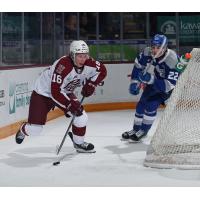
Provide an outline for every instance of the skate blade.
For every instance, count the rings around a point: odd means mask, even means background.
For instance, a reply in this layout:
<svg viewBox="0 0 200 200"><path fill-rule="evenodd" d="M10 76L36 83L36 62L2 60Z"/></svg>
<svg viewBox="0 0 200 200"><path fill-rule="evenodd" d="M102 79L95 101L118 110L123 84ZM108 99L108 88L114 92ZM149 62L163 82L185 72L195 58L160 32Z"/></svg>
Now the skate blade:
<svg viewBox="0 0 200 200"><path fill-rule="evenodd" d="M128 141L129 139L120 138L121 141Z"/></svg>
<svg viewBox="0 0 200 200"><path fill-rule="evenodd" d="M81 153L96 153L96 151L95 150L87 151L80 150L76 149L76 152Z"/></svg>
<svg viewBox="0 0 200 200"><path fill-rule="evenodd" d="M137 141L136 141L129 139L128 142L131 143L143 143L145 139L147 136L145 136L141 138Z"/></svg>
<svg viewBox="0 0 200 200"><path fill-rule="evenodd" d="M138 143L142 143L142 140L138 141L128 140L129 143L136 143L134 144Z"/></svg>

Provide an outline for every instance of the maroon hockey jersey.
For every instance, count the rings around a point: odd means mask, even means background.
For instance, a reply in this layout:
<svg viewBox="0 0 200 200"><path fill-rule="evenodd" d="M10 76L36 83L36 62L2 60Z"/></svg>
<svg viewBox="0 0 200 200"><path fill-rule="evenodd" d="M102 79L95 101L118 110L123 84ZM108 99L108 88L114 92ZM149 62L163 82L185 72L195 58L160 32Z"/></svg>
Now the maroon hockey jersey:
<svg viewBox="0 0 200 200"><path fill-rule="evenodd" d="M70 98L66 95L70 93L71 93L76 89L74 88L80 87L89 79L97 85L106 77L107 73L107 71L104 65L98 61L96 61L93 59L87 59L82 69L74 67L73 62L69 56L65 56L55 61L53 65L47 69L43 71L39 78L36 81L35 87L34 90L39 94L48 97L52 98L57 104L64 108L66 108L66 103L69 99Z"/></svg>

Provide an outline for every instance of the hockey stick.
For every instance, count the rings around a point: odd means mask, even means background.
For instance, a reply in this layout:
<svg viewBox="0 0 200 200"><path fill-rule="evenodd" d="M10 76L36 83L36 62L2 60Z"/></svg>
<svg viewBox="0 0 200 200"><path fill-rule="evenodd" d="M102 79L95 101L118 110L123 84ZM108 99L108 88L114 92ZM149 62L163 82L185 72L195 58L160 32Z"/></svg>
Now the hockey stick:
<svg viewBox="0 0 200 200"><path fill-rule="evenodd" d="M74 114L70 123L64 136L59 146L56 151L57 156L58 155L65 141L66 137L67 136L69 131L76 116ZM82 104L83 101L85 97L83 96L80 102Z"/></svg>

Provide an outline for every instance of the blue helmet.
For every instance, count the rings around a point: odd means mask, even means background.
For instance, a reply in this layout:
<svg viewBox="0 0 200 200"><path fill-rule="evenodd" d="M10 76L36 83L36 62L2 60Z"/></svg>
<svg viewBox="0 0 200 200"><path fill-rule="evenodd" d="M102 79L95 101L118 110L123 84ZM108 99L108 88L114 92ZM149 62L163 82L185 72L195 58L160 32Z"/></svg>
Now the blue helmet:
<svg viewBox="0 0 200 200"><path fill-rule="evenodd" d="M160 47L160 51L155 55L152 56L155 58L157 58L161 56L165 53L166 49L167 49L168 41L167 37L164 35L157 34L152 38L151 43L151 47L157 46L155 47Z"/></svg>

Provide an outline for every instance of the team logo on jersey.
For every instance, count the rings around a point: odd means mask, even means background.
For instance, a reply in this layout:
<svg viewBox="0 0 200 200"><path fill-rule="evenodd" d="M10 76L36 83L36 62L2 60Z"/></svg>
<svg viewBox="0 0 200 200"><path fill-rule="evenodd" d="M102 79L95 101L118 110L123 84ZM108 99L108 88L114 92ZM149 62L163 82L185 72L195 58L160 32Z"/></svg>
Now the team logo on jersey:
<svg viewBox="0 0 200 200"><path fill-rule="evenodd" d="M80 85L80 79L76 79L74 80L73 80L67 84L68 85L64 88L68 91L73 92L75 88L79 87Z"/></svg>
<svg viewBox="0 0 200 200"><path fill-rule="evenodd" d="M157 65L156 68L157 73L158 72L160 77L164 78L165 76L165 69L162 68Z"/></svg>

